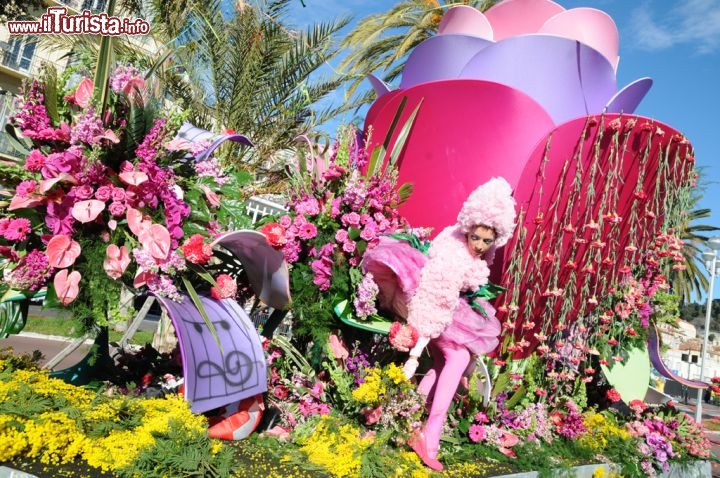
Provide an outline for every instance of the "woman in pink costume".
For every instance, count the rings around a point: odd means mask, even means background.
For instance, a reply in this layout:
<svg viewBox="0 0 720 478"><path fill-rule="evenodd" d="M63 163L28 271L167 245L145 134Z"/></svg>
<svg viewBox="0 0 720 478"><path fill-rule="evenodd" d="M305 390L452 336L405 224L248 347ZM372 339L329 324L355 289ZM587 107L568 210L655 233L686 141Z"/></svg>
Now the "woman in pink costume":
<svg viewBox="0 0 720 478"><path fill-rule="evenodd" d="M419 386L419 391L432 401L427 421L423 430L416 430L408 442L426 465L435 470L442 470L443 466L437 459L440 437L449 407L459 385L474 356L490 352L497 346L501 329L493 307L481 297L470 301L463 296L487 289L489 269L496 248L505 245L511 236L515 226L515 204L509 184L503 178L494 178L474 190L463 205L455 224L444 229L432 242L427 255L407 241L383 237L375 248L366 252L363 261L364 272L371 272L380 289L379 305L405 319L418 333L419 338L403 370L409 378L413 376L422 350L429 345L433 360L432 368L426 373Z"/></svg>

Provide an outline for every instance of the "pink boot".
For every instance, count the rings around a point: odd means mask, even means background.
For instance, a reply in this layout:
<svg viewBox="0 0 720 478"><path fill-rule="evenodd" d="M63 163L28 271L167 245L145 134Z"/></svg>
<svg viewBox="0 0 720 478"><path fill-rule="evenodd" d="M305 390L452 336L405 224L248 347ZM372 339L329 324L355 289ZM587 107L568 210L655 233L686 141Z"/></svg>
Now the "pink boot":
<svg viewBox="0 0 720 478"><path fill-rule="evenodd" d="M423 432L419 429L415 429L407 441L409 445L421 459L426 466L436 471L442 471L444 468L442 464L436 458L436 456L432 456L428 450Z"/></svg>

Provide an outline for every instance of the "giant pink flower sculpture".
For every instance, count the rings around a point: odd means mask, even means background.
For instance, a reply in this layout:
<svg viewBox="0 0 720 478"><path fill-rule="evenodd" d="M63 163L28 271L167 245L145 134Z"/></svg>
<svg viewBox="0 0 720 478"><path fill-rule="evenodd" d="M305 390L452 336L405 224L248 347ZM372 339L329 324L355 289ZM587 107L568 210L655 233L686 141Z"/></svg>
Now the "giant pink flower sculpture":
<svg viewBox="0 0 720 478"><path fill-rule="evenodd" d="M413 226L433 226L436 232L454 222L462 201L476 186L497 175L505 178L513 187L520 211L516 235L495 262L494 275L509 289L500 303L499 316L505 319L505 333L515 336L510 351L525 356L545 337L593 310L593 300L606 294L641 256L652 240L664 227L665 209L676 203L679 189L691 183L692 150L686 138L666 125L632 114L653 82L645 77L619 90L615 74L618 66L618 31L609 15L588 7L566 10L550 0L504 0L484 13L467 6L451 8L442 19L438 34L419 45L408 57L399 89L391 91L376 78L371 79L379 96L366 115L366 130L372 130L370 149L383 140L402 100L408 100L401 122L421 103L401 157L399 181L414 183L413 195L399 210Z"/></svg>

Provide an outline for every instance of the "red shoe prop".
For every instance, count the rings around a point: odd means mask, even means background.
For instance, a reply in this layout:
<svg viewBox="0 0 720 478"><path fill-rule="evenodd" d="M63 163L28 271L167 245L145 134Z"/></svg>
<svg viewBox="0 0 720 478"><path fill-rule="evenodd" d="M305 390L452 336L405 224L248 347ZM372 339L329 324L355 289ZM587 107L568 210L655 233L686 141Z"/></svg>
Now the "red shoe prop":
<svg viewBox="0 0 720 478"><path fill-rule="evenodd" d="M426 466L436 471L442 471L444 467L437 459L430 456L427 449L424 435L420 430L416 429L411 435L408 440L408 444L421 459Z"/></svg>
<svg viewBox="0 0 720 478"><path fill-rule="evenodd" d="M224 408L219 415L208 417L209 427L208 432L210 437L227 440L242 440L251 434L257 427L262 417L264 406L262 394L260 394L229 405Z"/></svg>

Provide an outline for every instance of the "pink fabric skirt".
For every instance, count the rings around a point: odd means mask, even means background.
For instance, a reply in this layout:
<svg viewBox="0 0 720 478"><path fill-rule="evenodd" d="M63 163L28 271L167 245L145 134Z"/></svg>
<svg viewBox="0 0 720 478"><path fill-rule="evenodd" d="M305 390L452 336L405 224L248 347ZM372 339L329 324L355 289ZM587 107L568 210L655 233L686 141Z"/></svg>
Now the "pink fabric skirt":
<svg viewBox="0 0 720 478"><path fill-rule="evenodd" d="M407 318L408 303L418 287L422 269L428 259L426 255L411 246L405 241L382 237L376 247L364 253L362 265L363 271L372 273L380 291L378 296L379 306L383 309L391 311L403 320ZM485 354L495 349L498 345L501 326L495 315L495 310L490 303L484 300L479 300L487 315L483 316L472 308L465 299L461 298L453 314L453 321L436 340L440 342L448 342L467 347L473 354Z"/></svg>

